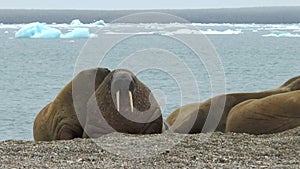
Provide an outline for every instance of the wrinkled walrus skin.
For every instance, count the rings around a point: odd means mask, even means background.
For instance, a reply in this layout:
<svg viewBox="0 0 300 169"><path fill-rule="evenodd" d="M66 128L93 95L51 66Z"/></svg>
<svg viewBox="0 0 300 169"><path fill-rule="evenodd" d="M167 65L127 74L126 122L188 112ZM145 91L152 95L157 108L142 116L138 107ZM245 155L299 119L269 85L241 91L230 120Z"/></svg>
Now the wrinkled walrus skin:
<svg viewBox="0 0 300 169"><path fill-rule="evenodd" d="M36 141L67 140L79 137L82 137L83 132L83 128L81 124L85 121L86 111L86 104L88 100L93 93L110 71L108 69L100 68L81 71L73 80L64 87L55 99L40 111L36 118L34 122L33 133L35 142ZM79 91L74 92L74 87ZM90 88L94 85L95 89ZM76 115L79 111L82 114L80 114ZM77 112L74 112L76 107Z"/></svg>
<svg viewBox="0 0 300 169"><path fill-rule="evenodd" d="M227 116L231 109L235 106L247 100L254 99L259 99L276 94L284 93L300 89L300 75L289 80L279 87L275 89L261 92L249 93L236 93L217 96L202 103L195 103L183 106L179 108L172 113L168 116L166 121L169 125L171 130L177 133L194 133L209 132L218 131L225 132ZM202 131L204 125L208 116L210 109L212 101L213 101L217 104L224 99L226 99L225 103L225 107L220 111L223 111L223 113L216 129L214 128L208 128L204 131ZM218 109L222 109L221 107Z"/></svg>
<svg viewBox="0 0 300 169"><path fill-rule="evenodd" d="M160 107L148 87L141 82L134 74L127 70L120 69L111 72L100 85L96 91L94 97L91 97L88 103L88 113L83 136L84 138L88 137L95 138L109 133L116 132L135 134L154 134L161 133L164 127L163 124L163 120Z"/></svg>
<svg viewBox="0 0 300 169"><path fill-rule="evenodd" d="M280 132L300 126L300 90L290 92L273 95L260 99L254 99L248 100L239 104L232 109L229 114L227 118L226 128L226 132L244 133L255 134L270 134Z"/></svg>

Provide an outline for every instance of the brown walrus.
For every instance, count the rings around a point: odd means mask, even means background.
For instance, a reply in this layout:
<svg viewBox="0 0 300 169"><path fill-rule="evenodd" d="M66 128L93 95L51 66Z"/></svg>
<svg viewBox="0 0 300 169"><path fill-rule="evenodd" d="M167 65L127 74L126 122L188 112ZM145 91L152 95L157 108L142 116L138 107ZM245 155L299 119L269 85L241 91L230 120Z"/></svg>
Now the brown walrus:
<svg viewBox="0 0 300 169"><path fill-rule="evenodd" d="M54 101L41 110L35 119L33 131L35 141L66 140L81 137L88 137L84 132L85 124L87 124L87 133L92 136L106 134L114 131L137 134L142 134L161 133L163 128L162 115L158 104L149 89L130 72L125 70L118 70L111 72L107 69L99 68L84 71L79 73L67 86L63 88ZM100 115L106 118L103 122L99 120ZM100 129L107 124L108 125L104 132ZM94 129L101 126L98 130L91 130L90 126ZM97 110L101 109L101 114L97 114ZM92 104L97 98L98 103ZM99 124L90 123L95 121L99 122Z"/></svg>
<svg viewBox="0 0 300 169"><path fill-rule="evenodd" d="M226 128L226 132L246 133L253 134L268 134L280 132L300 126L300 90L290 92L273 95L259 99L254 99L248 100L239 104L232 109L229 114L227 118Z"/></svg>
<svg viewBox="0 0 300 169"><path fill-rule="evenodd" d="M73 80L64 87L55 99L55 100L42 109L37 116L34 122L33 133L35 141L66 140L81 137L83 133L83 128L81 124L85 121L86 108L86 104L88 100L93 93L110 71L108 69L100 68L81 71ZM75 88L76 92L73 92ZM94 89L92 88L94 85Z"/></svg>
<svg viewBox="0 0 300 169"><path fill-rule="evenodd" d="M89 100L87 109L88 113L84 130L85 132L83 137L90 137L94 138L106 134L114 132L119 132L133 134L148 134L161 133L163 128L163 120L160 107L151 92L149 88L140 81L129 71L120 69L111 72L100 85L93 96Z"/></svg>
<svg viewBox="0 0 300 169"><path fill-rule="evenodd" d="M189 104L179 108L172 113L168 116L166 121L169 125L171 130L178 133L196 133L218 131L225 132L226 124L227 117L230 110L235 106L240 103L250 99L258 99L266 97L272 95L276 94L283 93L300 89L300 75L289 80L282 85L278 88L271 90L261 92L249 93L236 93L217 96L202 103L197 103ZM215 111L209 112L211 107L213 101L216 108L212 109L222 113L220 121L216 127L208 125L204 132L203 128L208 116L211 112L213 118L218 115ZM225 98L226 99L225 103L225 107L219 106L217 105L222 105L222 100L223 102ZM216 117L215 121L218 121L217 117Z"/></svg>

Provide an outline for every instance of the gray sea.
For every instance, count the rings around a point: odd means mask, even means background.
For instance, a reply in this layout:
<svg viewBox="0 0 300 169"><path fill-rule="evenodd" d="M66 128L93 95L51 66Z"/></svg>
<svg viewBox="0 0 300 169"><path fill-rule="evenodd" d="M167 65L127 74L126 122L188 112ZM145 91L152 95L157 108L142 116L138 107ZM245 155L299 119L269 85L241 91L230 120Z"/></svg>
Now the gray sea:
<svg viewBox="0 0 300 169"><path fill-rule="evenodd" d="M138 25L130 24L115 25L106 25L105 35L117 36L126 33L129 37L120 41L116 41L105 57L92 60L87 57L83 60L99 66L106 67L112 70L123 64L130 70L138 72L137 77L149 87L154 93L161 106L165 117L178 107L184 104L203 101L217 94L237 92L252 92L270 89L277 87L292 77L300 75L300 24L277 25L249 24L193 24L192 27L202 30L203 36L197 31L183 27L177 24L145 24L137 26L150 29L157 28L158 32L144 33L146 32L134 33L122 32L124 27L131 28ZM90 39L15 39L15 34L23 25L5 25L1 24L0 29L0 140L16 139L33 140L32 130L35 117L42 108L54 99L59 92L74 76L81 69L80 64L83 58L91 52L91 55L97 56L97 50L88 49L92 41L102 40L98 43L98 49L112 42L100 36ZM196 45L192 47L170 36L177 34L183 34L192 37ZM71 29L68 25L51 25L64 31ZM213 80L215 75L222 75L225 82ZM216 58L220 63L207 64L211 58ZM196 44L196 41L206 36L205 43ZM88 27L92 33L97 33L98 27ZM201 50L201 56L197 55L194 48L198 46ZM225 89L212 89L212 83ZM215 49L215 53L206 52L206 44L210 50ZM196 84L197 90L195 88L192 84ZM209 69L215 66L217 69ZM190 93L185 96L184 92Z"/></svg>

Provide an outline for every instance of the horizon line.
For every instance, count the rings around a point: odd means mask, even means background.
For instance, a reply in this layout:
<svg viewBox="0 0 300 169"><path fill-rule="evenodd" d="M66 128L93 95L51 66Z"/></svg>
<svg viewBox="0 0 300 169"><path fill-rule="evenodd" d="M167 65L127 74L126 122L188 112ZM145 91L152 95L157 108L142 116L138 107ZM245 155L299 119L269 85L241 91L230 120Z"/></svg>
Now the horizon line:
<svg viewBox="0 0 300 169"><path fill-rule="evenodd" d="M241 9L260 8L281 8L279 7L288 8L295 8L300 7L300 5L298 6L291 6L287 5L289 6L258 6L232 7L224 7L204 8L141 8L131 8L133 9L124 8L112 9L114 8L108 9L104 9L86 8L1 8L0 6L0 10L81 10L98 11L120 11L120 10L124 11L136 10L134 11L149 10L209 10L228 9Z"/></svg>

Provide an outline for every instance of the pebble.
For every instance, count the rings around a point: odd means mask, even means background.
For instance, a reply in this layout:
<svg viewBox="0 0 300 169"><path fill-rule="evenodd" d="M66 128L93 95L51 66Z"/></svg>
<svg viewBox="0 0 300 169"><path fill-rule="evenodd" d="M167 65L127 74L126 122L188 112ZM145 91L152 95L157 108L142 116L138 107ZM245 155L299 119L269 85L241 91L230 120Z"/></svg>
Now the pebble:
<svg viewBox="0 0 300 169"><path fill-rule="evenodd" d="M207 134L194 134L190 135L178 134L144 135L134 135L115 133L96 139L77 139L66 141L41 142L9 140L0 142L0 168L154 168L252 168L300 168L300 162L299 158L300 150L300 127L277 134L255 136L255 135L228 133L212 133L209 139L205 141L201 140L202 136L207 136Z"/></svg>

